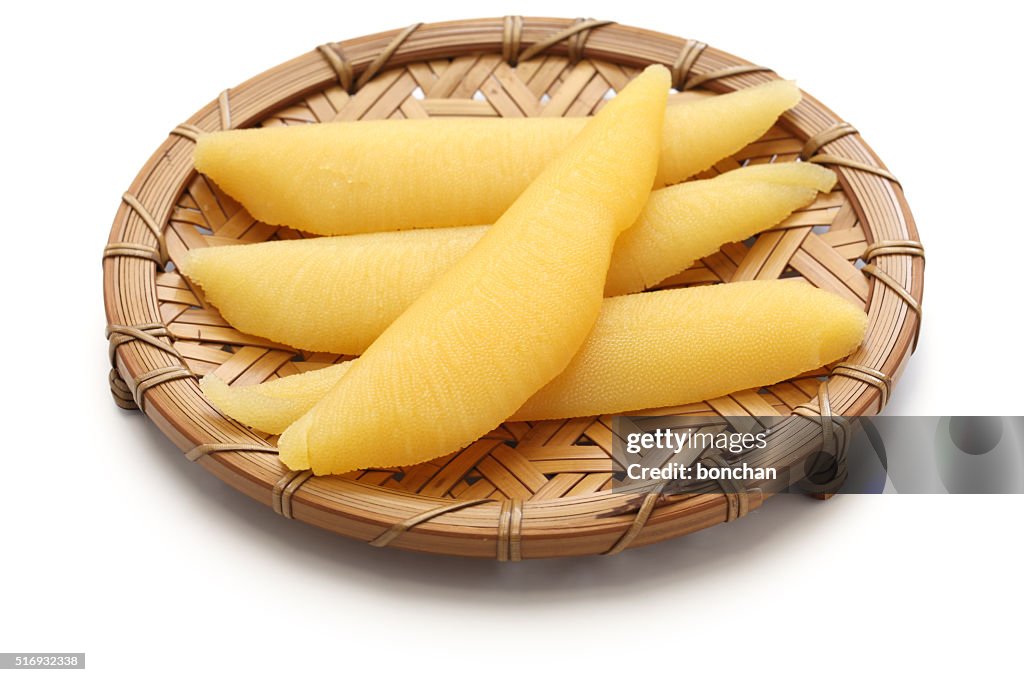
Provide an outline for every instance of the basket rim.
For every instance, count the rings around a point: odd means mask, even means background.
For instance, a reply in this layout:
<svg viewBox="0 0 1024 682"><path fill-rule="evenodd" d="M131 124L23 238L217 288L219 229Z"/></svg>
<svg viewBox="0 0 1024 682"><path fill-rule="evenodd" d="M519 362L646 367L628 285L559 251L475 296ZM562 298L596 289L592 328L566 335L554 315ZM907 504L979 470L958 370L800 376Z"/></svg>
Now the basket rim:
<svg viewBox="0 0 1024 682"><path fill-rule="evenodd" d="M109 330L137 329L160 322L155 284L157 258L115 250L127 244L149 245L167 224L175 202L195 174L190 159L196 132L248 126L289 103L339 82L354 87L385 69L420 61L495 52L511 63L534 46L545 54L600 60L635 67L657 62L670 65L678 88L693 82L716 92L727 92L778 78L774 73L697 41L618 24L566 19L502 17L422 24L321 46L226 90L168 135L134 180L115 216L104 260L104 301ZM391 532L387 544L408 549L512 559L548 554L563 538L593 536L578 553L602 553L646 544L736 518L738 497L721 493L649 501L607 491L551 500L463 504L343 479L319 479L288 471L265 450L268 444L241 426L212 428L201 405L212 411L194 378L180 376L145 387L142 410L185 453L223 481L285 515L377 544ZM923 290L923 257L907 251L881 252L870 266L883 274L868 278L869 335L884 342L864 345L849 364L854 370L836 374L829 382L827 410L844 417L878 413L909 358L916 338ZM830 139L846 123L806 92L802 103L782 116L780 124L813 147L828 149L833 167L870 243L918 242L917 229L900 185L855 130ZM185 366L172 353L149 342L131 343L118 336L111 360L129 397L162 369ZM743 513L756 507L774 491L754 489L743 492ZM806 440L809 421L793 416L793 437ZM225 449L203 447L226 442Z"/></svg>

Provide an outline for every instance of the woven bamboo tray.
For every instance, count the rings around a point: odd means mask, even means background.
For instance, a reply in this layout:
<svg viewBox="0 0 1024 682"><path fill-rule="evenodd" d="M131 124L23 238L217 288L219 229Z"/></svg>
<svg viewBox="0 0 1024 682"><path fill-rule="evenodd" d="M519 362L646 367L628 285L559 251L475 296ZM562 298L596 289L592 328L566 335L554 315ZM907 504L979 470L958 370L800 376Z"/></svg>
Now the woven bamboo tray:
<svg viewBox="0 0 1024 682"><path fill-rule="evenodd" d="M379 546L503 560L620 552L743 517L777 491L763 482L751 489L737 483L684 495L630 494L611 490L611 416L504 425L459 452L416 466L321 477L290 471L278 462L273 440L223 417L202 397L196 378L210 371L235 384L252 384L337 362L342 356L305 353L233 330L172 265L190 248L303 237L294 230L261 224L192 167L193 143L200 132L239 127L293 125L318 121L443 116L581 116L593 113L647 63L664 63L672 69L676 99L732 91L777 78L773 72L697 42L604 21L507 17L426 24L322 46L227 90L170 133L123 196L104 255L104 288L114 401L123 408L140 408L191 460L235 488L286 516ZM688 286L749 279L797 277L863 305L870 319L864 346L845 361L779 384L690 405L650 411L644 414L790 416L776 432L775 446L750 464L798 467L823 448L820 416L874 414L882 409L917 340L925 256L900 185L852 127L807 95L762 138L703 175L710 176L745 164L808 159L832 167L839 175L840 187L753 240L729 245L663 285Z"/></svg>

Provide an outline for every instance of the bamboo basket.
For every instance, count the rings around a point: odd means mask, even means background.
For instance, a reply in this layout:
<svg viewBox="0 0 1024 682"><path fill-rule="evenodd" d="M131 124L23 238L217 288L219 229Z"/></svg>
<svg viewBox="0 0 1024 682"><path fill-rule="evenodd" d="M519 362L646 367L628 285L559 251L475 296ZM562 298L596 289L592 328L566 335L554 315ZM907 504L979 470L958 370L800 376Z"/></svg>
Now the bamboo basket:
<svg viewBox="0 0 1024 682"><path fill-rule="evenodd" d="M321 46L224 92L168 135L124 194L102 259L113 398L121 408L140 408L190 459L231 486L282 514L378 546L501 560L614 553L738 519L779 491L761 481L756 488L734 482L683 495L611 491L611 416L528 423L508 423L456 453L416 466L321 477L290 471L278 462L273 439L225 418L204 399L196 378L210 371L235 384L251 384L340 361L343 356L305 353L233 330L173 266L189 248L303 236L293 230L261 224L192 167L193 143L200 132L239 127L289 125L341 119L417 118L431 116L578 116L590 114L649 62L671 67L676 98L733 91L779 77L772 72L698 42L604 21L509 17L425 24ZM744 164L809 159L835 169L841 186L751 242L729 244L662 286L688 286L758 278L799 277L865 307L870 322L864 346L843 361L779 384L699 403L643 413L716 416L787 415L770 448L749 464L802 467L841 430L830 428L835 417L874 414L882 409L918 338L925 255L900 185L852 127L808 95L761 139L702 175L708 177Z"/></svg>

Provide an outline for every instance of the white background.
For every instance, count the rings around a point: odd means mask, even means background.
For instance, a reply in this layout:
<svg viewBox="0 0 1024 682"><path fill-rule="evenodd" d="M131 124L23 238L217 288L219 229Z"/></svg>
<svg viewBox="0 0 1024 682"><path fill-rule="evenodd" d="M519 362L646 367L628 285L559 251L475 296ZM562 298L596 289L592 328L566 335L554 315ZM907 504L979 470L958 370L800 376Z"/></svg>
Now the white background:
<svg viewBox="0 0 1024 682"><path fill-rule="evenodd" d="M702 40L790 76L858 128L903 183L928 251L923 340L888 410L888 414L1023 414L1019 356L1020 140L1016 85L1020 79L1019 22L994 3L972 2L951 12L934 3L918 11L899 3L746 2L620 3L585 2L247 3L233 7L181 0L171 3L16 5L5 10L0 45L3 62L3 333L5 442L0 530L0 651L86 651L91 679L226 675L284 679L318 671L505 678L626 674L680 677L881 676L922 673L1019 675L1021 588L1019 525L1024 497L841 497L825 504L789 495L736 523L616 557L501 565L377 550L276 516L190 465L142 416L115 409L107 389L100 255L121 193L168 131L222 90L319 44L424 21L509 14L604 18Z"/></svg>

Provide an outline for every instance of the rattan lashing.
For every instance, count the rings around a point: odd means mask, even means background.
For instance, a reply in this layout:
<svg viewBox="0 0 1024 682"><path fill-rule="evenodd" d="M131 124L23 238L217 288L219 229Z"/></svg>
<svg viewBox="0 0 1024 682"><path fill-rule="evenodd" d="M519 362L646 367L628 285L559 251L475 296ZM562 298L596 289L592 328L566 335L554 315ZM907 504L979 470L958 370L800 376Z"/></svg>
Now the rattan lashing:
<svg viewBox="0 0 1024 682"><path fill-rule="evenodd" d="M224 92L188 121L175 128L127 192L104 254L104 282L113 361L112 390L119 406L139 405L190 457L225 481L280 513L382 546L509 560L577 554L609 554L744 516L777 490L717 484L699 495L628 494L608 491L610 435L607 417L505 425L462 451L420 466L319 478L286 469L277 461L273 442L219 415L203 398L193 377L214 370L230 381L256 382L341 359L320 354L296 356L296 350L233 331L174 268L159 269L191 247L301 236L285 228L262 225L191 168L191 146L203 131L255 125L284 125L316 120L444 115L585 115L600 107L606 89L619 89L640 66L656 61L670 66L677 90L706 89L723 92L764 82L772 73L700 43L600 21L505 18L423 25L323 46ZM772 387L651 413L709 415L792 414L763 462L804 467L812 454L841 447L843 417L880 411L917 337L924 254L899 185L850 126L809 97L764 138L704 175L711 175L748 162L805 159L835 166L842 187L757 239L753 246L734 243L663 285L686 286L750 278L799 276L867 306L872 323L864 347L842 363Z"/></svg>

